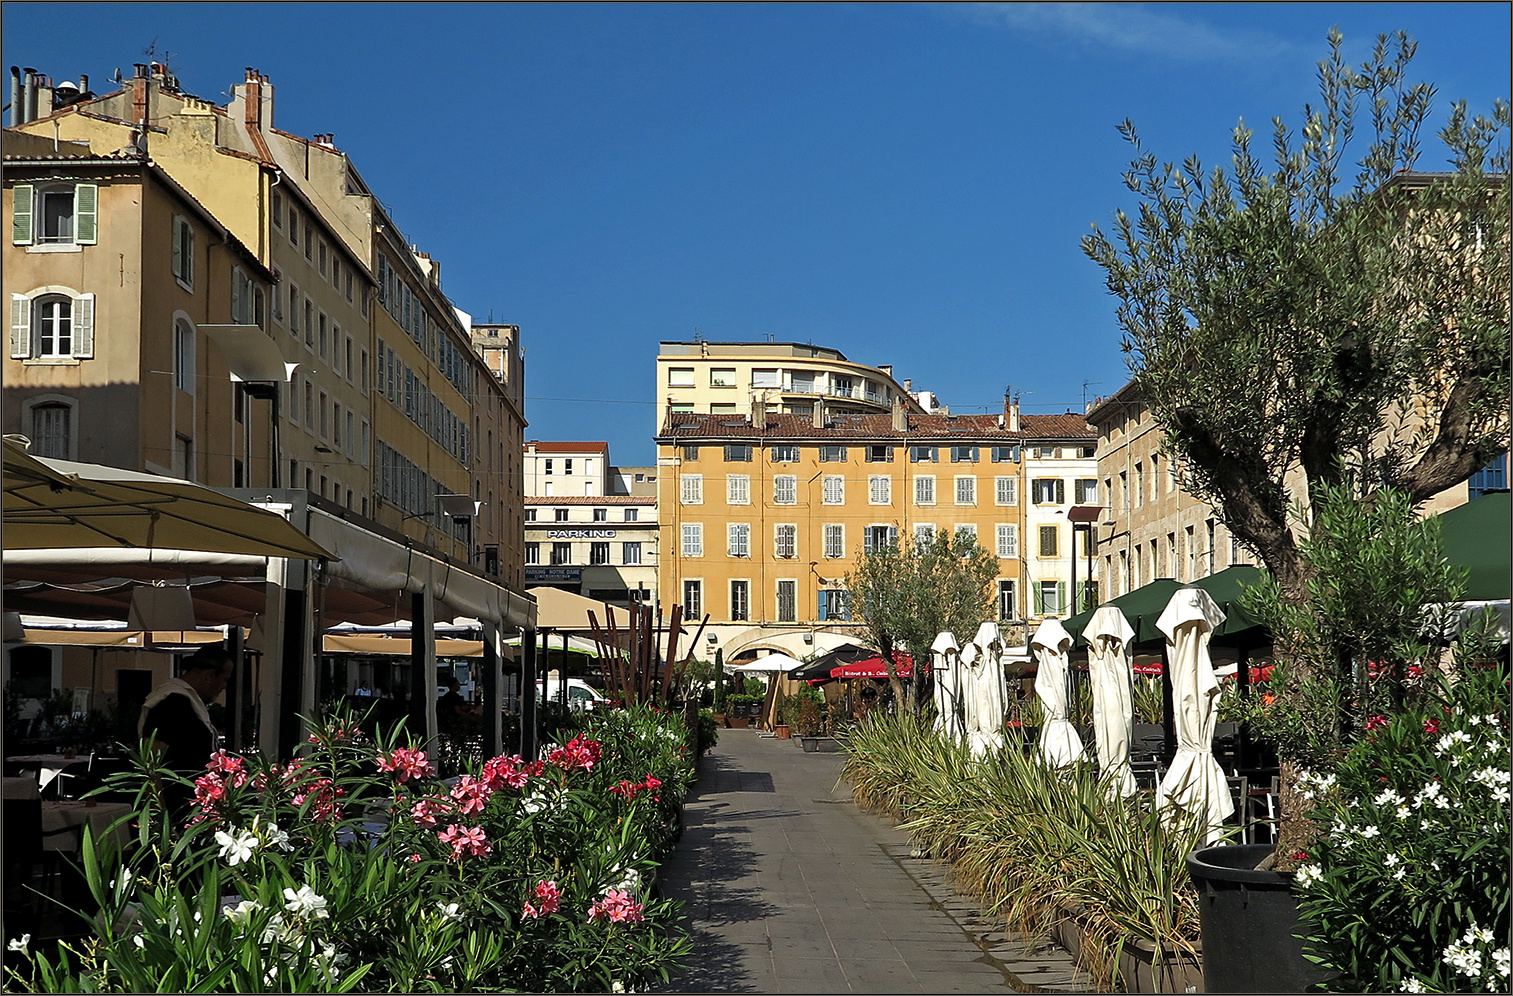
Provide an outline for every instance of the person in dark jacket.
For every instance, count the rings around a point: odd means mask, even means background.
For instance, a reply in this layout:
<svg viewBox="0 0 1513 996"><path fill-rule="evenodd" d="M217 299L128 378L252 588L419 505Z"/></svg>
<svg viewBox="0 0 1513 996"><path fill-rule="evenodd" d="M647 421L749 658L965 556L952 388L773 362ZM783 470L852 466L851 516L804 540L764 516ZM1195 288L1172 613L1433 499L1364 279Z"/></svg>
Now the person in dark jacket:
<svg viewBox="0 0 1513 996"><path fill-rule="evenodd" d="M221 695L233 672L233 658L222 646L203 647L182 662L180 676L168 679L153 690L144 703L138 726L139 736L152 741L161 765L192 778L203 772L211 755L217 748L219 734L210 719L206 705Z"/></svg>

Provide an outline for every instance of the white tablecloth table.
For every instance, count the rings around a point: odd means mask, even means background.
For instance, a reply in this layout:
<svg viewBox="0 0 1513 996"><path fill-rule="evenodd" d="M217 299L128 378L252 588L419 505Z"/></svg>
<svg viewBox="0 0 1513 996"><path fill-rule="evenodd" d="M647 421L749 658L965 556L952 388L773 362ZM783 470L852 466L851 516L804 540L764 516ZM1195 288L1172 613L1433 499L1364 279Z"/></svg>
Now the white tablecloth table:
<svg viewBox="0 0 1513 996"><path fill-rule="evenodd" d="M39 754L6 757L6 762L20 767L25 770L36 769L39 788L44 789L66 769L75 765L87 765L91 759L88 754L72 757L61 754Z"/></svg>
<svg viewBox="0 0 1513 996"><path fill-rule="evenodd" d="M116 820L133 812L132 806L127 803L100 802L91 806L87 801L65 800L46 800L41 803L41 819L44 850L73 852L79 849L82 838L82 828L87 825L97 840L104 838ZM117 846L123 846L131 837L130 823L124 823L108 835Z"/></svg>

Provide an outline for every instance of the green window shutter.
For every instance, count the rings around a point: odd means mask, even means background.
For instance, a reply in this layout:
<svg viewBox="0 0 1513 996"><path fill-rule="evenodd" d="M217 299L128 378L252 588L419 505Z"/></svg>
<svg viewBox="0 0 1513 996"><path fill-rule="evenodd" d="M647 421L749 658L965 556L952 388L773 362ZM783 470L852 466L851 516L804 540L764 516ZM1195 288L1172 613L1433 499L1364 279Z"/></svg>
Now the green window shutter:
<svg viewBox="0 0 1513 996"><path fill-rule="evenodd" d="M1034 607L1035 614L1044 614L1045 610L1044 601L1044 589L1038 584L1034 584L1031 589L1033 597Z"/></svg>
<svg viewBox="0 0 1513 996"><path fill-rule="evenodd" d="M1067 601L1067 582L1057 582L1057 592L1058 614L1068 614L1066 609Z"/></svg>
<svg viewBox="0 0 1513 996"><path fill-rule="evenodd" d="M80 244L95 244L97 240L98 185L93 183L79 183L75 189L75 243Z"/></svg>
<svg viewBox="0 0 1513 996"><path fill-rule="evenodd" d="M31 357L31 328L30 324L31 306L30 299L20 294L12 293L10 353L12 359L25 359Z"/></svg>
<svg viewBox="0 0 1513 996"><path fill-rule="evenodd" d="M34 186L30 184L18 184L13 187L13 244L22 245L32 244L34 240L33 223Z"/></svg>
<svg viewBox="0 0 1513 996"><path fill-rule="evenodd" d="M73 316L73 347L72 354L75 358L86 359L94 357L94 329L95 295L89 292L74 299Z"/></svg>
<svg viewBox="0 0 1513 996"><path fill-rule="evenodd" d="M1057 504L1065 504L1065 484L1064 480L1058 478L1055 482L1055 500Z"/></svg>

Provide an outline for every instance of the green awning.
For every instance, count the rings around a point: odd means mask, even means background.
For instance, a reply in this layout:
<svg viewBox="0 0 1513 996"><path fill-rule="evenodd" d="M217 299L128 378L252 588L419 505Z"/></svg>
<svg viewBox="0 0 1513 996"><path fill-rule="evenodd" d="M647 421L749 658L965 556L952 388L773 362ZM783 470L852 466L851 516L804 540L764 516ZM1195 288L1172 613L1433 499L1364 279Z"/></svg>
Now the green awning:
<svg viewBox="0 0 1513 996"><path fill-rule="evenodd" d="M1466 601L1488 601L1505 600L1510 597L1510 504L1508 492L1498 492L1485 495L1440 515L1444 552L1448 562L1467 570Z"/></svg>
<svg viewBox="0 0 1513 996"><path fill-rule="evenodd" d="M1164 637L1156 627L1156 623L1175 591L1184 585L1173 579L1158 579L1148 584L1102 603L1118 607L1134 631L1134 644L1140 644L1163 641ZM1086 645L1081 636L1097 607L1074 615L1062 624L1073 638L1074 646Z"/></svg>

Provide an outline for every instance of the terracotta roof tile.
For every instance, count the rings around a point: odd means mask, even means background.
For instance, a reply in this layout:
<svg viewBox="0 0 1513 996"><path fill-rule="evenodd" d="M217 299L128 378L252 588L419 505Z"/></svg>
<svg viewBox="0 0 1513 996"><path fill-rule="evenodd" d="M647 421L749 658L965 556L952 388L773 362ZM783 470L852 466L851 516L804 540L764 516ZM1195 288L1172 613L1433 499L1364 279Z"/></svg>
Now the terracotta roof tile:
<svg viewBox="0 0 1513 996"><path fill-rule="evenodd" d="M1022 415L1020 432L1011 432L1001 427L999 415L965 415L957 416L909 414L907 432L894 429L891 414L830 413L825 427L815 427L810 416L768 414L766 430L758 431L748 418L698 413L671 413L657 440L673 446L684 440L857 440L993 440L1016 441L1024 439L1096 439L1096 432L1080 415Z"/></svg>

